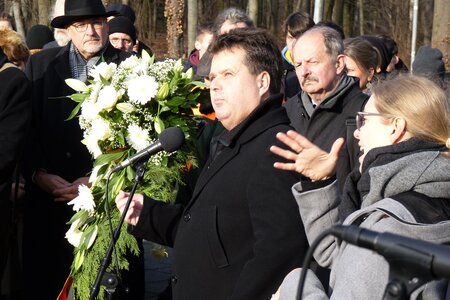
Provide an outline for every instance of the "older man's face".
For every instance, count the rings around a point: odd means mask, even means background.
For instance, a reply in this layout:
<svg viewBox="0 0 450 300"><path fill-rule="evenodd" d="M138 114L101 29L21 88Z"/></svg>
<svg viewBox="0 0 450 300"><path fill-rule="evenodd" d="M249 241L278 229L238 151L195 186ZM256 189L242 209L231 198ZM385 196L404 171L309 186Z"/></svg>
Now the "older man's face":
<svg viewBox="0 0 450 300"><path fill-rule="evenodd" d="M108 40L108 25L105 18L93 18L91 19L87 19L75 22L67 27L67 31L74 45L85 59L89 59L96 55L106 44Z"/></svg>
<svg viewBox="0 0 450 300"><path fill-rule="evenodd" d="M330 92L334 90L338 83L340 74L344 71L343 61L343 57L335 58L330 57L330 55L326 53L326 49L324 43L324 39L321 34L316 32L317 33L306 33L300 37L298 41L294 44L293 51L293 58L297 76L299 80L302 90L309 94L312 100L319 102L323 100Z"/></svg>

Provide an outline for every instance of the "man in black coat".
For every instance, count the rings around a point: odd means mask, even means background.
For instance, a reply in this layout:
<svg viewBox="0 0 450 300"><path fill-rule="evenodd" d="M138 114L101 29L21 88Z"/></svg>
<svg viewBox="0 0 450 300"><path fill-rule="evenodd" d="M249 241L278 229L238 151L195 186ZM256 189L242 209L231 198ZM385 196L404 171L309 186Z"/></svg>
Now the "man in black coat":
<svg viewBox="0 0 450 300"><path fill-rule="evenodd" d="M42 299L55 299L69 274L73 248L64 237L68 227L67 223L73 213L67 202L77 196L79 184L88 185L88 173L92 168L92 159L85 146L81 143L83 136L77 118L66 121L76 104L66 97L76 92L65 84L66 78L74 78L86 81L89 75L89 69L103 61L119 63L130 55L111 46L108 41L108 27L106 18L113 13L107 13L100 0L65 0L65 14L54 18L50 24L56 28L66 28L72 41L67 46L44 50L30 57L26 67L26 73L32 84L33 111L32 128L25 160L25 174L27 182L27 200L25 212L24 249L24 271L27 290L35 297Z"/></svg>
<svg viewBox="0 0 450 300"><path fill-rule="evenodd" d="M263 29L237 29L218 37L211 48L213 56L210 76L211 100L218 118L226 129L223 133L212 140L210 156L199 177L192 197L186 206L165 204L138 194L134 197L126 219L133 235L174 247L172 286L174 299L270 299L277 289L284 276L293 268L301 263L308 245L297 206L290 193L291 184L298 180L295 174L274 169L273 164L277 159L269 150L270 145L277 142L275 136L276 132L290 130L289 120L281 104L283 97L279 92L281 77L281 54L273 41ZM122 213L129 193L121 192L115 200Z"/></svg>

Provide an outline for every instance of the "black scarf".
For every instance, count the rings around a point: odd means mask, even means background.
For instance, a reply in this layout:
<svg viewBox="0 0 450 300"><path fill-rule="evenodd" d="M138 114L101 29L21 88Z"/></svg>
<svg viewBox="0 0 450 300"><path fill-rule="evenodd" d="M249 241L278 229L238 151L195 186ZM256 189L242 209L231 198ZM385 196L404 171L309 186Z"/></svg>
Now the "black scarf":
<svg viewBox="0 0 450 300"><path fill-rule="evenodd" d="M340 214L341 220L344 220L348 215L361 207L361 204L364 197L370 190L370 179L369 170L373 167L384 165L409 155L425 151L445 151L445 146L416 138L412 138L401 143L375 148L369 151L364 159L362 173L356 167L347 177L344 186L342 200L340 207Z"/></svg>

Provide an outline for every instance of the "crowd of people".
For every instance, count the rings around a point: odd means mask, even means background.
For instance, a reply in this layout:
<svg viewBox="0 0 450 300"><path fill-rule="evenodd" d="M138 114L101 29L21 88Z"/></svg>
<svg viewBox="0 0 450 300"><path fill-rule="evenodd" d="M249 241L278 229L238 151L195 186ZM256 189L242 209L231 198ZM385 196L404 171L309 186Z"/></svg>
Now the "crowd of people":
<svg viewBox="0 0 450 300"><path fill-rule="evenodd" d="M212 23L199 24L194 48L184 63L210 88L210 101L199 106L204 118L199 127L196 144L199 166L186 174L187 185L174 204L167 204L140 194L135 194L125 218L130 233L140 242L144 239L173 248L172 269L168 299L296 299L302 263L310 244L327 229L337 224L355 225L381 232L389 232L434 243L450 245L450 107L443 55L438 49L424 46L419 49L410 72L399 57L397 42L385 35L366 35L346 38L340 26L330 22L317 23L305 12L293 12L283 23L285 47L280 49L272 36L264 29L258 28L242 10L232 7L221 12ZM73 257L72 247L64 238L72 212L67 203L77 196L79 184L89 185L87 175L94 162L82 141L83 134L76 119L66 120L76 103L60 100L74 92L63 80L73 78L88 82L90 69L102 61L119 63L132 55L141 55L143 49L152 55L151 49L141 41L134 25L136 17L131 7L124 4L103 5L101 0L57 0L52 13L51 28L38 24L31 27L24 38L14 31L13 20L3 13L0 18L0 141L0 289L3 299L56 299L68 276ZM302 299L381 299L389 279L389 263L376 252L349 244L329 235L320 242L307 277ZM143 254L131 262L131 270L123 279L128 292L115 294L116 299L144 299ZM450 299L449 278L434 278L407 295L411 299ZM130 191L121 191L115 200L117 209L123 213Z"/></svg>

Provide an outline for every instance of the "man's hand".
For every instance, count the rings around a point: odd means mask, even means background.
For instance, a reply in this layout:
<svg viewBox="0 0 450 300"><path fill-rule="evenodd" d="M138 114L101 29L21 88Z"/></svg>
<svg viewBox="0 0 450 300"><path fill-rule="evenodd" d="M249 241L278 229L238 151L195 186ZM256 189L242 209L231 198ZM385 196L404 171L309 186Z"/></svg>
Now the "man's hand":
<svg viewBox="0 0 450 300"><path fill-rule="evenodd" d="M37 186L49 194L50 194L56 197L55 192L55 191L69 187L71 185L69 182L57 175L47 173L44 171L38 170L34 175L34 181Z"/></svg>
<svg viewBox="0 0 450 300"><path fill-rule="evenodd" d="M143 206L143 195L141 194L135 194L131 202L125 218L125 221L130 224L135 226L138 223L139 219ZM121 191L120 191L115 200L116 205L122 215L129 196L129 193Z"/></svg>
<svg viewBox="0 0 450 300"><path fill-rule="evenodd" d="M335 174L338 154L344 143L344 139L340 138L335 141L330 152L330 153L325 152L307 139L293 130L289 130L286 134L282 133L277 133L277 139L279 140L291 148L291 150L286 150L273 145L270 149L272 152L288 160L293 161L292 163L287 163L275 162L274 167L282 170L295 171L315 181L328 179Z"/></svg>
<svg viewBox="0 0 450 300"><path fill-rule="evenodd" d="M65 202L70 201L76 197L78 196L78 189L79 185L83 185L90 186L89 181L89 177L82 177L77 179L69 185L69 186L56 189L53 192L53 196L55 197L55 201L61 201Z"/></svg>

